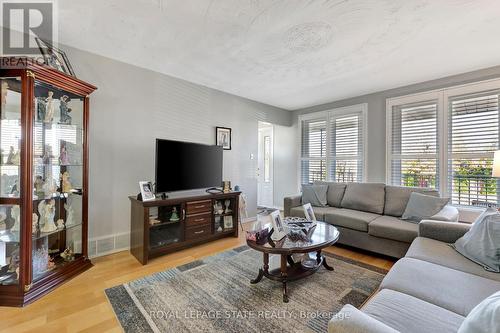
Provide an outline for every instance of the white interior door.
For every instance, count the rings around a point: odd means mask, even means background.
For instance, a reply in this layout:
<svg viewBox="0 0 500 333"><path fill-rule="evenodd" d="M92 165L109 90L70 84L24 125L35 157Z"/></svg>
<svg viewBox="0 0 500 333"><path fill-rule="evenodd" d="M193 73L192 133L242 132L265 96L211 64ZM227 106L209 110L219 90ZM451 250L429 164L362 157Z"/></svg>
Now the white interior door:
<svg viewBox="0 0 500 333"><path fill-rule="evenodd" d="M265 207L274 207L273 200L273 127L271 124L259 123L258 156L258 206Z"/></svg>

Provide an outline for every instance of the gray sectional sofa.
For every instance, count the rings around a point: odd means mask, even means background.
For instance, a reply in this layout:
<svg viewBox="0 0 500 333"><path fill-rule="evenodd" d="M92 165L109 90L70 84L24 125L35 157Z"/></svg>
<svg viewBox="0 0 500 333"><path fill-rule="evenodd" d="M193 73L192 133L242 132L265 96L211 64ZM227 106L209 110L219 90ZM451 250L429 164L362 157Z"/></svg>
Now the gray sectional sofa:
<svg viewBox="0 0 500 333"><path fill-rule="evenodd" d="M329 333L360 332L378 333L405 332L437 332L441 333L456 332L466 317L476 305L500 289L500 274L487 271L481 266L467 259L457 252L449 245L466 233L470 226L462 223L423 221L419 224L419 236L414 240L405 256L397 262L383 280L377 293L359 310L348 304L329 322Z"/></svg>
<svg viewBox="0 0 500 333"><path fill-rule="evenodd" d="M393 186L377 183L333 183L319 182L328 186L326 207L313 207L317 219L335 225L340 231L339 243L390 256L400 258L404 256L412 242L418 235L418 224L405 221L400 219L404 212L410 196L412 192L416 192L429 195L440 196L437 190L426 188L414 188ZM291 216L304 217L301 194L284 198L284 216Z"/></svg>

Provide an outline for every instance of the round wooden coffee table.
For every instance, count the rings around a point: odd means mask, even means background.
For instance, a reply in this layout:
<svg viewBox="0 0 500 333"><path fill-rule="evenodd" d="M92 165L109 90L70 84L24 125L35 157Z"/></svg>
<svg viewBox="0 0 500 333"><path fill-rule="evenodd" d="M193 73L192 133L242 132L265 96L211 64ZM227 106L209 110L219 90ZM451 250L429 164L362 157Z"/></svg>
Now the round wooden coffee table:
<svg viewBox="0 0 500 333"><path fill-rule="evenodd" d="M292 241L288 235L280 241L273 241L269 239L266 243L262 245L258 244L254 241L247 240L247 245L253 249L263 253L263 267L259 269L258 276L250 283L255 284L261 281L264 276L272 280L281 282L283 286L283 302L288 302L287 282L303 278L312 275L322 266L329 270L333 270L333 268L327 264L325 256L321 253L322 249L330 246L337 242L339 235L339 231L332 225L322 222L317 222L316 226L309 231L307 240ZM312 252L316 252L316 265L311 268L307 268L303 267L301 262L295 262L292 257L292 254L307 254ZM269 270L269 254L276 254L281 256L280 269Z"/></svg>

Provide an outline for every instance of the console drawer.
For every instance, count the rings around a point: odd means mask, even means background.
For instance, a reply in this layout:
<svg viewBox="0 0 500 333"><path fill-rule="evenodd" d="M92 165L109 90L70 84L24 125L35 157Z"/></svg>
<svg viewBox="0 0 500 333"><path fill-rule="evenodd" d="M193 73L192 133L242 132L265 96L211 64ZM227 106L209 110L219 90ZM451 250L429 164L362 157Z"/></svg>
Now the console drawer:
<svg viewBox="0 0 500 333"><path fill-rule="evenodd" d="M186 228L185 235L186 240L190 240L194 239L201 238L208 236L211 234L211 226L209 223L208 225L204 225L188 228Z"/></svg>
<svg viewBox="0 0 500 333"><path fill-rule="evenodd" d="M211 224L212 220L212 214L210 213L203 213L205 214L193 215L188 215L186 218L186 226L188 227L192 227L207 224Z"/></svg>
<svg viewBox="0 0 500 333"><path fill-rule="evenodd" d="M186 205L186 213L189 215L202 213L209 212L211 213L212 209L212 201L210 200L202 200L204 201L187 202Z"/></svg>

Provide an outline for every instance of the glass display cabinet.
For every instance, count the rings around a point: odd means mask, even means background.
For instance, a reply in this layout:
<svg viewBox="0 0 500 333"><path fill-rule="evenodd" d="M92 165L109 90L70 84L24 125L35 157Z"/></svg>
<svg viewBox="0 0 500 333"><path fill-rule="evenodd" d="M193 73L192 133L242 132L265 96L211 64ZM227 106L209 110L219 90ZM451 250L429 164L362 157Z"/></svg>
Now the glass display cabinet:
<svg viewBox="0 0 500 333"><path fill-rule="evenodd" d="M1 95L0 118L0 305L13 306L22 306L40 297L73 276L91 267L91 263L87 256L88 156L87 140L89 96L96 88L89 84L48 67L27 63L20 68L0 69Z"/></svg>

